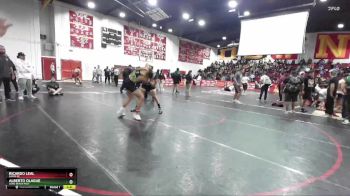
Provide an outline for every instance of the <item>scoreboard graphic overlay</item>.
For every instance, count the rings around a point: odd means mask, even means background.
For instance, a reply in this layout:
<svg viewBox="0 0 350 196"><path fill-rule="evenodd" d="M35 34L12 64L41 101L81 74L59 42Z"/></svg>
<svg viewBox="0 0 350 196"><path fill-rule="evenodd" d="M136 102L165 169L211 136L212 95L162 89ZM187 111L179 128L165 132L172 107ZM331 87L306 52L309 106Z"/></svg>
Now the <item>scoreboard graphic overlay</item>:
<svg viewBox="0 0 350 196"><path fill-rule="evenodd" d="M65 168L45 169L23 168L7 168L5 171L5 183L7 189L50 189L57 190L68 189L72 189L72 190L76 189L77 183L77 168Z"/></svg>

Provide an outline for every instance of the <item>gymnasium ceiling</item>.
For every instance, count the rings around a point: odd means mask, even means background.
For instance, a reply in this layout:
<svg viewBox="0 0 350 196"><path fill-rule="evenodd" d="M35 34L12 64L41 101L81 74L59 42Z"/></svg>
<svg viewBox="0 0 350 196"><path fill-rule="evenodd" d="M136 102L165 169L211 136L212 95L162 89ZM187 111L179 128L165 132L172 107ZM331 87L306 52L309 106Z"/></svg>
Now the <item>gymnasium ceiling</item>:
<svg viewBox="0 0 350 196"><path fill-rule="evenodd" d="M219 44L223 46L239 40L240 30L240 21L244 11L248 10L252 14L248 17L243 18L266 16L272 13L277 13L285 11L295 11L307 8L311 10L306 32L333 31L337 31L338 22L346 24L342 31L350 31L350 0L327 0L325 3L320 0L235 0L239 3L234 12L229 12L228 0L158 0L157 6L153 7L148 4L147 0L58 0L81 7L86 8L89 1L93 1L96 5L95 10L104 14L118 17L121 11L126 13L124 20L152 28L153 23L157 24L157 29L161 31L167 32L169 28L173 29L172 34L215 47ZM169 18L164 19L156 22L146 13L156 8L160 8ZM193 22L185 21L182 17L183 12L189 13L194 20ZM199 19L204 19L206 23L205 27L200 27L197 23ZM227 37L227 40L222 40L223 35Z"/></svg>

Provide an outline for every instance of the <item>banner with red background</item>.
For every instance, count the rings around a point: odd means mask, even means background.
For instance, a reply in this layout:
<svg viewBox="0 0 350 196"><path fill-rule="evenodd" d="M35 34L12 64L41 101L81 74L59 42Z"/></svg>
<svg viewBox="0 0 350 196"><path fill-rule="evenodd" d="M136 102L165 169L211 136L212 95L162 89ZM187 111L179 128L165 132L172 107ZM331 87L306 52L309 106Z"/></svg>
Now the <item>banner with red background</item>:
<svg viewBox="0 0 350 196"><path fill-rule="evenodd" d="M298 54L291 54L287 55L285 54L283 55L271 55L271 57L275 60L294 60L298 59Z"/></svg>
<svg viewBox="0 0 350 196"><path fill-rule="evenodd" d="M70 28L70 32L71 46L80 48L93 49L93 43L94 39L93 34L93 16L78 12L73 11L69 11Z"/></svg>
<svg viewBox="0 0 350 196"><path fill-rule="evenodd" d="M185 41L181 40L180 39L179 50L179 55L178 60L182 62L186 62L196 64L203 64L203 60L206 59L210 59L210 48L207 48L200 45Z"/></svg>
<svg viewBox="0 0 350 196"><path fill-rule="evenodd" d="M124 54L134 56L144 55L148 55L153 54L153 58L159 60L163 60L163 62L166 58L166 37L162 35L148 32L141 29L139 29L127 26L124 26Z"/></svg>
<svg viewBox="0 0 350 196"><path fill-rule="evenodd" d="M317 38L314 57L316 59L349 59L350 55L350 33L321 33L317 35Z"/></svg>

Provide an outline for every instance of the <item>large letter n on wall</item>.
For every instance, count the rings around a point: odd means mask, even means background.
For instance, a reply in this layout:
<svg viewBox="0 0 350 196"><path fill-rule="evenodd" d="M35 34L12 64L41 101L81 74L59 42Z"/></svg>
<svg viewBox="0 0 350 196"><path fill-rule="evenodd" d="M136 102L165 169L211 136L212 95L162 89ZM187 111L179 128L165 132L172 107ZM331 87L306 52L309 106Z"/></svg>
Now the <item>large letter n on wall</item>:
<svg viewBox="0 0 350 196"><path fill-rule="evenodd" d="M348 59L350 54L350 34L318 34L317 39L315 51L315 59Z"/></svg>

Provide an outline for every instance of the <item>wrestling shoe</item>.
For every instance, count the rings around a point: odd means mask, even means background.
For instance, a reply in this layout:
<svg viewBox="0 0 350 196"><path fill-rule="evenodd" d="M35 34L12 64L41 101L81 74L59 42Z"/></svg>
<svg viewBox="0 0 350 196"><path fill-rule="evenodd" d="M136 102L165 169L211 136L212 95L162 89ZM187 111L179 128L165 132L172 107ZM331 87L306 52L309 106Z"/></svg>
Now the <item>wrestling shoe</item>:
<svg viewBox="0 0 350 196"><path fill-rule="evenodd" d="M126 115L125 111L126 113L126 109L123 107L121 107L119 111L117 113L120 118L125 116Z"/></svg>
<svg viewBox="0 0 350 196"><path fill-rule="evenodd" d="M140 117L139 113L133 113L133 118L138 121L141 121L141 117Z"/></svg>

